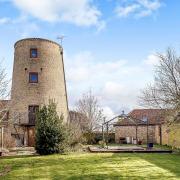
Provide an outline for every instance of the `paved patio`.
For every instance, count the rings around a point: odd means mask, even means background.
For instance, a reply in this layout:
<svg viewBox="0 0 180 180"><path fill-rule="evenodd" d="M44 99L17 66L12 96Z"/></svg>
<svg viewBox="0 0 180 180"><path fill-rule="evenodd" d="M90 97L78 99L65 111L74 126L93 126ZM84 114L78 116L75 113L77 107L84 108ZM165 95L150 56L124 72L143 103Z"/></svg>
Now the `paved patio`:
<svg viewBox="0 0 180 180"><path fill-rule="evenodd" d="M133 152L140 153L172 153L172 150L168 150L153 148L149 148L147 149L146 147L134 146L110 146L103 148L96 146L89 146L89 151L93 153L109 153L107 152L114 153L132 153L130 152L135 153Z"/></svg>
<svg viewBox="0 0 180 180"><path fill-rule="evenodd" d="M14 156L29 155L36 155L36 151L35 151L34 147L19 147L15 148L12 148L8 150L6 149L1 150L0 148L0 153L1 151L0 156Z"/></svg>

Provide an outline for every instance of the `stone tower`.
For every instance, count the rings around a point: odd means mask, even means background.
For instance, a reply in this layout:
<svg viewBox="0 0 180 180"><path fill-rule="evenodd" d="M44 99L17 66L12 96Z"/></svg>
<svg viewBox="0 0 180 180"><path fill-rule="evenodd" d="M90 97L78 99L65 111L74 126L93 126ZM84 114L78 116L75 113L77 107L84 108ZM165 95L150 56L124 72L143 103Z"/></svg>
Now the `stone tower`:
<svg viewBox="0 0 180 180"><path fill-rule="evenodd" d="M61 46L55 42L49 40L38 38L30 38L17 41L14 46L15 50L14 55L14 62L12 83L11 100L11 115L14 119L14 121L17 126L14 132L16 138L18 132L21 137L25 134L25 137L23 137L25 144L31 146L34 142L33 137L34 139L35 113L37 109L44 104L48 104L49 100L52 99L57 103L57 111L59 115L63 114L65 123L67 121L68 115L68 108L66 86L64 70L63 57L63 50ZM27 132L23 132L24 129Z"/></svg>

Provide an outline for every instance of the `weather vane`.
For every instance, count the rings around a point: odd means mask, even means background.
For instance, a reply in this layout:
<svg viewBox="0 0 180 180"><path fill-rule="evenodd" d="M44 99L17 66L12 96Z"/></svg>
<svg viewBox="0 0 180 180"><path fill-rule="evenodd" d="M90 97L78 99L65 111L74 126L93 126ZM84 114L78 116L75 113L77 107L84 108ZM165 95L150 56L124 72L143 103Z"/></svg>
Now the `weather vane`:
<svg viewBox="0 0 180 180"><path fill-rule="evenodd" d="M60 40L60 41L61 47L63 43L63 39L67 36L63 35L60 35L62 36L57 36L57 39Z"/></svg>

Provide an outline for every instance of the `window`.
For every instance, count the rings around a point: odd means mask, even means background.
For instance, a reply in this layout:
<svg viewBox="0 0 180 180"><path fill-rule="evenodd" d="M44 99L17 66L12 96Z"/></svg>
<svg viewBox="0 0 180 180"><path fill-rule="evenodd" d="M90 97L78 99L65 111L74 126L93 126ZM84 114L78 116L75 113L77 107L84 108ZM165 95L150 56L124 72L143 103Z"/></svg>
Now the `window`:
<svg viewBox="0 0 180 180"><path fill-rule="evenodd" d="M37 48L31 48L30 51L30 58L37 58L38 57Z"/></svg>
<svg viewBox="0 0 180 180"><path fill-rule="evenodd" d="M29 83L38 83L38 73L34 72L30 72L32 73L29 73Z"/></svg>

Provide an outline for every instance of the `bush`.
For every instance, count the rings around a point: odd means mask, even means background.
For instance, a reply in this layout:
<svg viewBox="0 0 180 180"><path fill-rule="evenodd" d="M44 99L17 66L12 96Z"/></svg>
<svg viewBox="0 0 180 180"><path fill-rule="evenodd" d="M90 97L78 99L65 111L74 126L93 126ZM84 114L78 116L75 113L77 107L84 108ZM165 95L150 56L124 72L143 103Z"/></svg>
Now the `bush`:
<svg viewBox="0 0 180 180"><path fill-rule="evenodd" d="M99 144L101 148L105 148L107 144L106 143L106 142L102 140L98 142L100 143Z"/></svg>
<svg viewBox="0 0 180 180"><path fill-rule="evenodd" d="M44 155L56 153L64 152L67 146L67 142L66 140L68 135L67 132L66 128L63 124L63 116L59 117L56 111L56 104L52 101L50 101L48 106L45 105L37 112L36 129L35 133L36 139L35 147L37 151L40 155Z"/></svg>
<svg viewBox="0 0 180 180"><path fill-rule="evenodd" d="M86 139L86 143L89 144L94 144L95 142L95 134L93 132L89 131L85 132L83 135L84 139Z"/></svg>
<svg viewBox="0 0 180 180"><path fill-rule="evenodd" d="M82 133L78 125L79 124L74 123L70 123L68 127L68 135L69 135L68 137L69 141L68 141L70 146L72 147L78 145L76 144L81 143L83 142L83 138Z"/></svg>

